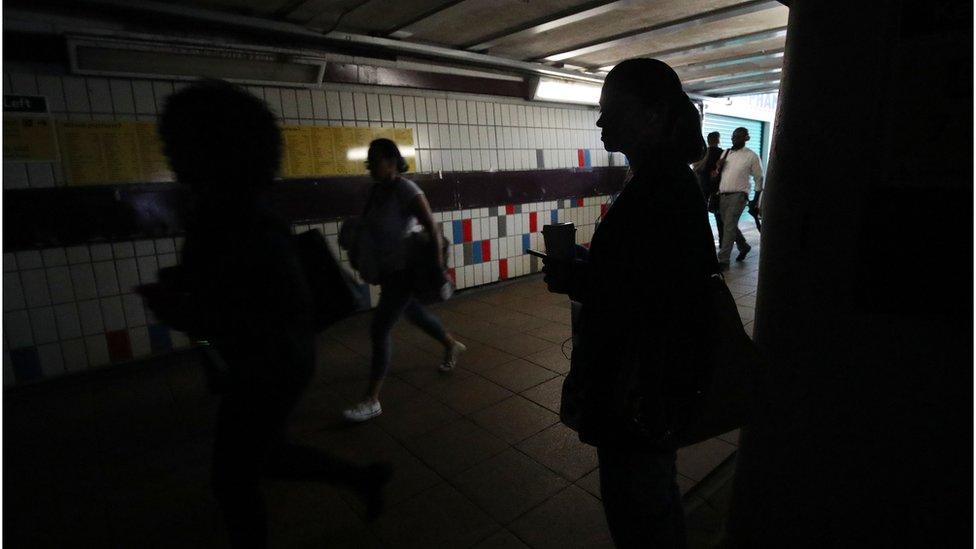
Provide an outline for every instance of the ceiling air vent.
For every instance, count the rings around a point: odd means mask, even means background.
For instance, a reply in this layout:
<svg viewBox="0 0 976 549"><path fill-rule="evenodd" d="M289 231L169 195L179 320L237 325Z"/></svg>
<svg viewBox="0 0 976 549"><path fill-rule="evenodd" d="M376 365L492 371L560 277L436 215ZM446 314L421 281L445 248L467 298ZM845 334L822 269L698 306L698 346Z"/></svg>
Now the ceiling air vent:
<svg viewBox="0 0 976 549"><path fill-rule="evenodd" d="M68 37L68 47L72 71L78 74L93 75L187 79L206 77L249 83L310 85L321 83L326 61L306 58L290 53L271 49L239 48L188 43Z"/></svg>

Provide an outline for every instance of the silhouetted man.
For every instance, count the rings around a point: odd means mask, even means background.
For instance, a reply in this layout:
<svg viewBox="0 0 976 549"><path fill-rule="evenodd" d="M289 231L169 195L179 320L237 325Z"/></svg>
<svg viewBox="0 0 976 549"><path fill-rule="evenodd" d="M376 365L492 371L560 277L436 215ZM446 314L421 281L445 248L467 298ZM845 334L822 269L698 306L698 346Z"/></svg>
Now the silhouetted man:
<svg viewBox="0 0 976 549"><path fill-rule="evenodd" d="M719 213L724 224L718 256L719 265L725 270L729 265L733 242L739 250L736 260L743 261L751 249L738 227L738 221L746 207L751 186L749 179L750 174L755 182L755 195L751 204L758 212L763 184L763 172L761 162L757 154L744 146L750 138L747 128L741 127L735 129L732 135L732 148L720 157L718 166L721 171L721 177L719 185Z"/></svg>
<svg viewBox="0 0 976 549"><path fill-rule="evenodd" d="M715 205L709 209L715 217L719 243L721 241L724 228L717 204L717 197L711 198L718 193L718 180L712 175L724 150L719 147L720 137L720 132L714 131L707 134L707 150L705 156L692 166L698 177L700 186L706 206Z"/></svg>
<svg viewBox="0 0 976 549"><path fill-rule="evenodd" d="M262 101L236 86L220 81L204 81L190 86L170 96L160 121L160 134L177 180L188 188L193 204L186 223L186 240L178 273L167 271L160 283L139 288L160 320L198 340L208 340L228 367L216 424L213 460L213 488L230 532L232 547L262 548L268 544L266 512L260 488L260 479L315 480L348 486L364 496L370 516L379 512L380 489L391 473L388 466L377 464L366 468L341 461L317 449L288 441L286 422L313 377L316 352L311 293L288 224L270 210L267 192L280 165L281 137L274 116Z"/></svg>

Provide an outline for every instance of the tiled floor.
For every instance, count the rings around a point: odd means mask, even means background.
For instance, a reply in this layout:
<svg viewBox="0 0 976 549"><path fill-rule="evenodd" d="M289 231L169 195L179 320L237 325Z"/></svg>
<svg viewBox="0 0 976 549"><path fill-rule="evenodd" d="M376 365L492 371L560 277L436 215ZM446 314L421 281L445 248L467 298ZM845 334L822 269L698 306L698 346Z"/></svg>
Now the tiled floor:
<svg viewBox="0 0 976 549"><path fill-rule="evenodd" d="M365 524L361 503L350 493L323 485L267 482L272 538L274 547L611 547L600 504L595 450L579 443L574 433L560 424L557 415L561 383L570 366L560 346L570 335L567 298L547 293L538 275L499 286L468 292L435 308L446 324L469 348L452 376L437 373L438 346L404 322L397 327L393 372L384 390L384 414L370 423L349 427L338 420L340 410L361 395L368 362L367 314L354 317L322 335L320 372L292 421L294 436L352 460L390 460L397 469L388 491L388 510L378 522ZM46 384L7 392L4 399L4 535L11 547L222 547L227 545L208 484L210 439L217 399L208 394L195 354L186 354L75 382ZM736 450L735 433L680 450L678 467L683 491L689 490ZM747 328L751 328L758 267L758 247L745 263L735 264L727 278ZM695 547L705 547L714 540L721 517L712 499L689 496L689 535ZM746 236L755 246L759 237L751 230Z"/></svg>

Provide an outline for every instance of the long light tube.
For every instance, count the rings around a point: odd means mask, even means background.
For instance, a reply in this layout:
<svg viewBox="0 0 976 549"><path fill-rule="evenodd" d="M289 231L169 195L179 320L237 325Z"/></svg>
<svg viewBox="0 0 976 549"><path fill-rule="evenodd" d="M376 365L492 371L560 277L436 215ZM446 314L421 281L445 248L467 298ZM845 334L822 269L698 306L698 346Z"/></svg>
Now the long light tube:
<svg viewBox="0 0 976 549"><path fill-rule="evenodd" d="M533 96L533 100L584 104L591 105L598 105L602 86L597 84L541 78L538 83Z"/></svg>

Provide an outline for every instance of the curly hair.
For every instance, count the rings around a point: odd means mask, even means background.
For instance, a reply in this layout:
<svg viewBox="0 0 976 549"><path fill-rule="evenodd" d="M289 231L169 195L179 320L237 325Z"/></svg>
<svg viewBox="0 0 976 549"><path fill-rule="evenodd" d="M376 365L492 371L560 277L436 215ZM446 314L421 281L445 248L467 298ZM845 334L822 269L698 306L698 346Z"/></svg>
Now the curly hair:
<svg viewBox="0 0 976 549"><path fill-rule="evenodd" d="M199 190L252 190L270 185L280 167L282 146L281 135L274 116L263 101L237 86L224 80L200 80L168 97L158 128L165 152L179 181Z"/></svg>

